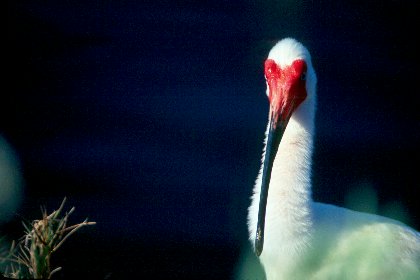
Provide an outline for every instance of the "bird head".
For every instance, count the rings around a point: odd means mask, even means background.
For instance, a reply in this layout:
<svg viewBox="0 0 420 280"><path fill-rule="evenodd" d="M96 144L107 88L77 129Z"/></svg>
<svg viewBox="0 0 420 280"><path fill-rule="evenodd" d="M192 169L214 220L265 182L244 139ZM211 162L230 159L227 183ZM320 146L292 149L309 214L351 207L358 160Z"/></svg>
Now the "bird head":
<svg viewBox="0 0 420 280"><path fill-rule="evenodd" d="M264 64L264 71L267 87L267 94L269 102L269 124L266 148L264 159L257 226L255 242L255 251L258 256L262 253L264 238L265 215L268 196L268 190L271 177L271 171L278 149L280 143L289 121L292 116L302 120L306 119L312 122L315 104L315 96L316 76L312 66L310 54L304 46L292 38L287 38L278 42L271 50Z"/></svg>

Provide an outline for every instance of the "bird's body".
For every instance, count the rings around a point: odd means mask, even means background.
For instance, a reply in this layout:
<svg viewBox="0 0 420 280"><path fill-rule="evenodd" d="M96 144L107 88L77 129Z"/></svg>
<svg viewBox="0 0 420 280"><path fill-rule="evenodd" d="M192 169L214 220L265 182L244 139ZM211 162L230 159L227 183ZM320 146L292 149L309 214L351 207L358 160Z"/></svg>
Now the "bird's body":
<svg viewBox="0 0 420 280"><path fill-rule="evenodd" d="M271 51L265 64L265 74L267 82L267 92L270 102L270 115L261 171L256 181L248 216L248 223L251 242L255 242L255 249L264 268L268 280L331 279L420 279L420 233L401 223L381 216L358 212L336 206L315 202L311 199L311 168L316 100L316 77L311 61L310 55L306 48L293 39L287 38L276 44Z"/></svg>

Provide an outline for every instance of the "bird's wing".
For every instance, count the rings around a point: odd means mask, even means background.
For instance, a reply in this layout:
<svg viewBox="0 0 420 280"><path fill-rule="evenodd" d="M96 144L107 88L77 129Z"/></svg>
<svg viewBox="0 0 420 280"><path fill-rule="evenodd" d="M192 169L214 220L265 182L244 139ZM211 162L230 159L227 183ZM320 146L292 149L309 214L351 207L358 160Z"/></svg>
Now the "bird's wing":
<svg viewBox="0 0 420 280"><path fill-rule="evenodd" d="M313 254L319 268L314 274L314 279L420 279L420 233L398 221L375 215L358 212L327 204L316 204L314 208L314 225L316 226L314 234L314 247Z"/></svg>

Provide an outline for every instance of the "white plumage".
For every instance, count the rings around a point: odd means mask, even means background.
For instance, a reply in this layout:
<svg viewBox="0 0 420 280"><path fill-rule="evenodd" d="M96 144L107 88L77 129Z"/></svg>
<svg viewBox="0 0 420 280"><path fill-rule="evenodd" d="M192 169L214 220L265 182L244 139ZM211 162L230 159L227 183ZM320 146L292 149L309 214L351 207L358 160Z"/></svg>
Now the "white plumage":
<svg viewBox="0 0 420 280"><path fill-rule="evenodd" d="M308 50L294 39L287 38L278 42L269 53L266 65L267 94L270 100L270 113L261 171L256 181L254 192L248 214L248 222L250 239L255 245L268 280L350 279L354 280L395 279L420 279L420 233L397 221L376 215L358 212L336 206L315 202L311 199L311 161L313 146L315 109L316 105L316 76ZM286 93L298 80L287 76L299 71L299 67L292 66L294 61L303 61L306 66L300 75L304 81L304 100L297 105L292 105L291 113L287 117L287 104L292 99ZM285 132L280 137L277 152L271 150L273 142L267 136L279 127L283 126ZM267 203L261 208L260 201L264 176L269 176L267 186L269 185ZM265 209L265 227L262 221L262 233L257 230L260 210ZM271 176L262 174L271 167L264 166L272 160ZM266 151L269 147L274 156L267 160ZM299 91L290 95L301 95ZM258 243L258 239L262 237L262 242ZM293 99L292 104L298 102ZM286 115L282 120L282 113Z"/></svg>

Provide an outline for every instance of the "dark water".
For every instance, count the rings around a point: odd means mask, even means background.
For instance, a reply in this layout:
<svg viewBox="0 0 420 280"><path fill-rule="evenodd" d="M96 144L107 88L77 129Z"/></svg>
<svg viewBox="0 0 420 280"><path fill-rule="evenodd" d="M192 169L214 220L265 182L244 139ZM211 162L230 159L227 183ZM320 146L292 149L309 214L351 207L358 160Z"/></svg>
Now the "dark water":
<svg viewBox="0 0 420 280"><path fill-rule="evenodd" d="M2 232L20 234L20 218L38 219L40 204L56 210L65 195L69 206L77 206L72 217L74 224L87 216L99 224L75 234L55 257L56 264L65 267L56 278L84 275L91 277L118 279L130 276L161 277L169 279L231 279L247 239L246 213L253 184L258 171L268 110L262 68L262 62L275 42L286 36L294 37L306 45L311 52L318 79L318 107L314 162L314 199L349 206L398 218L418 229L420 225L415 196L419 138L417 46L413 43L415 20L414 2L384 1L374 4L364 2L350 4L339 1L284 1L280 4L274 1L169 1L146 4L123 3L113 1L10 1L8 11L7 65L6 88L3 92L1 133L16 150L20 158L25 182L24 200L17 217L3 227ZM351 195L363 193L367 188L373 196L354 204Z"/></svg>

